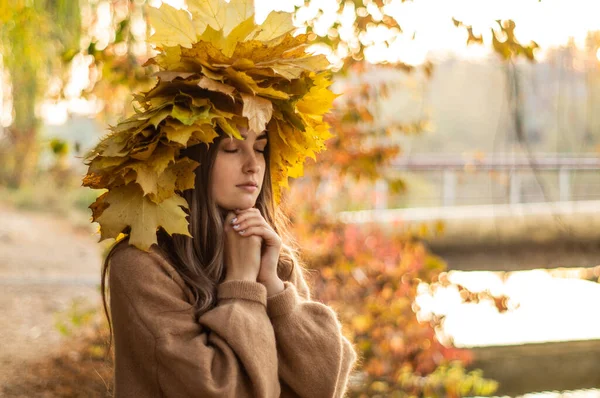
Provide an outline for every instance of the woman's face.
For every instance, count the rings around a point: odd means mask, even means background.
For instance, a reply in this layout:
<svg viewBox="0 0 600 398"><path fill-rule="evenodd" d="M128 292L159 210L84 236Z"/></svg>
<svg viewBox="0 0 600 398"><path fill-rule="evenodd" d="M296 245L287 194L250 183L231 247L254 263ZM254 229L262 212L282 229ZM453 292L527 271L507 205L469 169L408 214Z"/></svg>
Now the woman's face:
<svg viewBox="0 0 600 398"><path fill-rule="evenodd" d="M226 210L253 208L262 187L266 165L264 151L268 142L266 131L257 135L254 131L241 128L240 133L246 140L239 140L235 138L225 137L218 144L217 153L211 173L211 194L217 205ZM249 187L245 184L255 184L254 188Z"/></svg>

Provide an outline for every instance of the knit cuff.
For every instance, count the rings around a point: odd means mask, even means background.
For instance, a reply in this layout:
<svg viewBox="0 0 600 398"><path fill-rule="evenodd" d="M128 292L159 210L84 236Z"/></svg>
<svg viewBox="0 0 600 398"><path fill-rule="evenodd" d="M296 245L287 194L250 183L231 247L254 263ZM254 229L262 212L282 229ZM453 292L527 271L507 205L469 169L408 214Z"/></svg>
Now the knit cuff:
<svg viewBox="0 0 600 398"><path fill-rule="evenodd" d="M290 282L284 281L284 290L281 292L267 298L267 313L269 318L273 318L290 313L298 303L298 297L296 289L294 285Z"/></svg>
<svg viewBox="0 0 600 398"><path fill-rule="evenodd" d="M217 297L219 300L224 299L243 299L257 302L266 306L267 304L267 290L265 286L257 282L242 280L231 280L219 284L217 290Z"/></svg>

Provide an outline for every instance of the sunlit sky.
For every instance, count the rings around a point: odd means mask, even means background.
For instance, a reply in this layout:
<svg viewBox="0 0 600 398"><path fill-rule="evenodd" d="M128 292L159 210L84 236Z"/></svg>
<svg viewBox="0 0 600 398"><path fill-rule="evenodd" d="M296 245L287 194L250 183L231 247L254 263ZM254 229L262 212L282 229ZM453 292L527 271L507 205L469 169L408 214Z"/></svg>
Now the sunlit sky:
<svg viewBox="0 0 600 398"><path fill-rule="evenodd" d="M418 0L403 3L397 0L386 6L385 12L398 20L405 34L395 40L389 49L377 44L365 52L366 60L373 62L402 60L407 63L416 65L450 52L466 59L481 59L491 52L489 43L490 27L495 27L495 19L512 19L517 23L516 35L523 43L533 39L542 47L537 56L543 58L545 49L566 44L571 38L582 47L588 30L600 30L600 1L592 0L498 0ZM69 112L92 113L102 104L85 102L74 95L69 101L58 104L46 103L41 108L42 117L50 124L62 124L67 120ZM297 16L299 23L316 15L316 3L325 11L315 28L317 32L327 33L338 6L337 0L311 1L312 7L301 10ZM303 4L305 0L255 0L256 18L260 22L273 10L292 11L294 6ZM92 59L79 57L74 60L73 77L69 92L78 93L88 85L88 66ZM453 26L452 17L474 26L475 34L483 34L486 46L466 46L466 31ZM0 116L0 123L5 126L11 122L10 112L6 109L7 103L2 104L2 92L0 91ZM384 29L372 29L367 36L377 42L387 34ZM351 25L354 12L346 14L342 21L341 35L347 34L344 27ZM178 8L184 7L184 0L164 0ZM106 15L104 19L108 18L108 11L99 6L98 12ZM161 0L151 0L150 4L157 7L161 4ZM414 32L415 38L411 40Z"/></svg>

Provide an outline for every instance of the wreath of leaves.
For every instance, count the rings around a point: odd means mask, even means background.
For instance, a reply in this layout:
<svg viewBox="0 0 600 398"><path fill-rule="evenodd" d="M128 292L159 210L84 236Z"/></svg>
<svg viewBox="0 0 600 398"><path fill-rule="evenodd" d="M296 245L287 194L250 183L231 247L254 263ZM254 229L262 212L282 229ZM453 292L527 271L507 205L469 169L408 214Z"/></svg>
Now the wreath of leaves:
<svg viewBox="0 0 600 398"><path fill-rule="evenodd" d="M323 55L312 55L306 52L307 34L293 35L292 14L272 11L261 25L254 22L254 6L252 0L188 0L188 11L174 8L166 4L150 9L150 22L155 31L149 40L159 52L144 65L158 65L157 83L151 90L134 95L135 114L110 128L110 133L84 157L88 170L82 185L96 189L108 189L91 206L92 221L100 223L101 239L116 238L123 233L130 234L130 243L146 251L156 242L156 230L161 227L170 234L176 233L190 236L185 211L187 204L181 195L182 191L194 188L194 169L200 164L180 154L183 149L202 143L210 145L219 134L219 130L232 137L243 139L237 129L244 127L260 132L267 130L271 156L271 172L275 201L280 202L282 188L288 187L288 177L296 178L302 175L304 160L325 149L324 142L331 137L329 126L323 119L337 96L328 89L330 84L327 58Z"/></svg>

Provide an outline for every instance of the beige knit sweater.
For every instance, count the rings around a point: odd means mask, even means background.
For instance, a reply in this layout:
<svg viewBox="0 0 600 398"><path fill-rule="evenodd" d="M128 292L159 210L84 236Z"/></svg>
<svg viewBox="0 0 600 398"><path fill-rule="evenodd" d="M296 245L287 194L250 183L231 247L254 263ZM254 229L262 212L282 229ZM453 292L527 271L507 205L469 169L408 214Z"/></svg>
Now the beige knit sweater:
<svg viewBox="0 0 600 398"><path fill-rule="evenodd" d="M343 335L336 314L330 307L310 299L309 289L299 269L288 280L284 278L291 270L277 270L286 287L284 291L267 298L266 288L261 283L238 280L219 284L217 294L219 304L196 319L194 313L192 293L171 263L152 248L149 253L125 244L112 255L109 275L110 305L114 329L115 355L115 397L204 397L208 398L279 397L303 397L308 398L343 397L347 382L357 357L352 345Z"/></svg>

